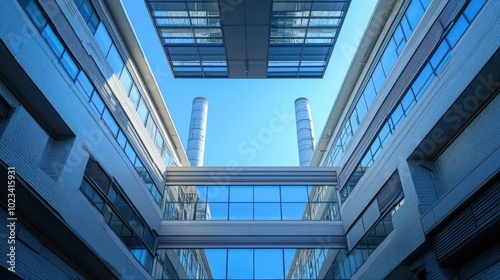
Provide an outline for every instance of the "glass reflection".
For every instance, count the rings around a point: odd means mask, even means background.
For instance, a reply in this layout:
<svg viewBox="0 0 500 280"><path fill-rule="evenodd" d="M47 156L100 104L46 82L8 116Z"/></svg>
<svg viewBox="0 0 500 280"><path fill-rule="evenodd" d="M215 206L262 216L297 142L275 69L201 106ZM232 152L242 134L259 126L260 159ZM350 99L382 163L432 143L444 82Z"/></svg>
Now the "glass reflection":
<svg viewBox="0 0 500 280"><path fill-rule="evenodd" d="M171 220L336 220L340 219L336 194L334 186L195 186L168 186L165 191L164 220Z"/></svg>

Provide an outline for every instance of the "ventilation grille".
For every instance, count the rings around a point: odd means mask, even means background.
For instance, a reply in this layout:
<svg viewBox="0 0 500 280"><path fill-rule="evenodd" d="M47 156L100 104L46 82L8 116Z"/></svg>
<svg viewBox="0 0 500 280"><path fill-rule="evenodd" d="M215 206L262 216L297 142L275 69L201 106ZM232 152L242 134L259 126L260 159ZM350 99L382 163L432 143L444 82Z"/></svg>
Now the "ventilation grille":
<svg viewBox="0 0 500 280"><path fill-rule="evenodd" d="M468 204L466 208L462 210L450 221L446 225L443 230L436 234L434 240L436 257L439 262L443 261L471 241L478 234L483 231L488 227L495 224L500 219L500 204L497 202L500 201L500 182L496 182L487 190L476 199Z"/></svg>
<svg viewBox="0 0 500 280"><path fill-rule="evenodd" d="M111 183L111 179L106 173L102 167L96 161L91 158L89 158L85 171L85 177L89 179L97 186L102 190L104 194L108 194Z"/></svg>

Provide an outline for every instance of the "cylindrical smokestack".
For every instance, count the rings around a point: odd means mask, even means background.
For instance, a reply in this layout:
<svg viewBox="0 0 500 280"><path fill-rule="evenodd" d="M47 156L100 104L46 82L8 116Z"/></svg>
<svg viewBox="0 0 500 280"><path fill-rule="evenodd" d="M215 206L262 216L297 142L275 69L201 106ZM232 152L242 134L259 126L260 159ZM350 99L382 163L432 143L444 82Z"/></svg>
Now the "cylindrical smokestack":
<svg viewBox="0 0 500 280"><path fill-rule="evenodd" d="M191 166L203 166L204 154L206 131L207 118L208 108L208 101L204 98L198 97L193 100L188 142L187 149L187 156Z"/></svg>
<svg viewBox="0 0 500 280"><path fill-rule="evenodd" d="M308 98L298 98L295 102L296 125L297 133L300 166L309 166L314 150L314 132L312 120L310 110L310 106Z"/></svg>

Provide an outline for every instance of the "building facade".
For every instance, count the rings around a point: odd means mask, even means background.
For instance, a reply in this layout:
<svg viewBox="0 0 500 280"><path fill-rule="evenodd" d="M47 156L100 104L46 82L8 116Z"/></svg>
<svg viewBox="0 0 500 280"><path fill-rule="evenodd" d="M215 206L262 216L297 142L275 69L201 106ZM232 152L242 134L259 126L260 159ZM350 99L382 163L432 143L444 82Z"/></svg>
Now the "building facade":
<svg viewBox="0 0 500 280"><path fill-rule="evenodd" d="M1 189L0 217L10 225L0 230L3 241L13 246L0 246L1 273L16 272L5 277L44 279L458 279L494 279L500 274L498 233L500 225L500 130L499 119L500 57L500 2L491 0L447 1L379 1L307 167L285 168L191 167L167 108L120 0L6 0L0 11L0 171L8 186ZM246 78L322 76L349 3L345 1L250 1L147 1L175 76L182 77L231 77ZM254 17L251 11L267 3L269 25L248 25L247 40L266 30L271 37L258 48L242 57L228 42L239 38L232 28L243 27L229 22ZM188 23L197 25L188 36L181 30ZM223 15L215 9L232 8L236 13ZM308 140L314 145L312 125L308 124Z"/></svg>
<svg viewBox="0 0 500 280"><path fill-rule="evenodd" d="M499 89L500 74L498 70L500 41L498 36L500 8L498 1L381 1L361 43L335 103L314 154L311 166L336 166L339 170L339 190L340 214L346 233L348 245L345 250L331 250L328 255L331 265L324 279L496 279L499 274L499 244L496 237L499 227L499 178L500 128L496 120L500 116Z"/></svg>
<svg viewBox="0 0 500 280"><path fill-rule="evenodd" d="M162 202L164 198L165 170L167 166L189 165L185 153L155 80L140 48L120 2L80 1L14 1L2 2L0 26L1 44L1 91L0 156L3 176L15 174L15 183L2 190L2 197L15 197L11 205L2 199L1 217L16 217L15 225L10 232L2 226L2 236L15 235L14 247L1 246L1 255L6 256L14 248L16 256L12 266L2 261L2 271L10 268L23 278L50 279L122 279L126 278L145 279L159 278L169 264L157 252L156 246L160 224L163 217ZM172 278L210 278L210 270L202 251L196 251L198 258L196 275L188 275L183 267L176 267Z"/></svg>

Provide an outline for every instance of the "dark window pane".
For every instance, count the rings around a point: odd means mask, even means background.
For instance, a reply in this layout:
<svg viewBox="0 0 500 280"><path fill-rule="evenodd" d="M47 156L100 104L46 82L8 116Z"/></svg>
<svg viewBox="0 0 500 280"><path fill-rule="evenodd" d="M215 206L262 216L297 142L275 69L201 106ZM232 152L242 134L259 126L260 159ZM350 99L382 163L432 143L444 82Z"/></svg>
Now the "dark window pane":
<svg viewBox="0 0 500 280"><path fill-rule="evenodd" d="M120 218L115 214L117 213L113 213L111 217L109 225L112 230L119 236L121 235L123 223Z"/></svg>
<svg viewBox="0 0 500 280"><path fill-rule="evenodd" d="M118 196L116 191L114 187L111 187L109 191L108 197L112 204L113 202L113 205L116 201L117 197Z"/></svg>
<svg viewBox="0 0 500 280"><path fill-rule="evenodd" d="M85 22L88 22L90 18L93 13L93 8L90 2L91 1L83 1L83 2L79 8L79 10Z"/></svg>
<svg viewBox="0 0 500 280"><path fill-rule="evenodd" d="M45 16L44 16L39 7L34 1L30 1L30 2L26 7L26 11L40 32L43 29L47 23Z"/></svg>

